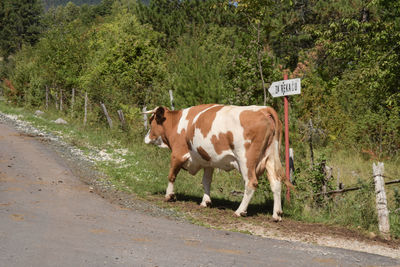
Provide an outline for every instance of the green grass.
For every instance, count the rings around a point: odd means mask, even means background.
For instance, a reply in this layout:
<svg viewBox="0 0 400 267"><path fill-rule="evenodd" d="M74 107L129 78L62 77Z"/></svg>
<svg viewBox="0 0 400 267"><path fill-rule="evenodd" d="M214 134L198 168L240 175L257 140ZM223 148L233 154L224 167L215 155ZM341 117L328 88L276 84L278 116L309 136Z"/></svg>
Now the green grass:
<svg viewBox="0 0 400 267"><path fill-rule="evenodd" d="M68 121L69 125L57 125L53 121L63 115L54 110L47 112L40 118L33 115L34 111L26 108L15 108L0 100L0 111L4 113L20 115L22 120L29 122L37 128L62 136L64 141L79 148L88 156L95 156L103 153L109 156L111 160L97 162L96 167L106 175L116 188L136 194L146 199L157 202L163 197L166 188L170 154L169 149L162 149L144 144L143 137L145 133L140 125L134 125L134 130L123 131L117 127L111 130L104 125L88 122L88 126L83 127L81 119L72 119L64 114L64 119ZM328 153L322 149L315 152L317 158L324 152L329 166L333 167L334 178L331 184L335 187L338 172L340 179L347 187L352 185L359 184L363 185L363 189L355 192L350 192L334 198L317 202L313 198L311 183L312 175L308 170L309 164L306 158L295 161L300 171L296 174L297 180L297 190L292 193L292 201L289 205L284 202L284 208L285 216L300 221L340 225L355 229L378 232L373 189L372 184L372 160L358 154L347 151L337 151ZM234 211L240 205L241 197L231 193L235 191L243 192L244 187L242 179L237 171L227 172L215 170L211 192L214 207L221 208ZM193 176L182 170L178 175L175 185L175 192L179 200L196 205L200 203L203 194L202 181L202 171ZM272 194L264 176L249 206L249 215L257 216L263 214L271 216L273 202ZM396 179L400 178L399 159L385 160L385 175ZM400 213L390 213L392 235L395 239L400 237ZM400 203L395 202L394 191L399 185L386 186L389 203L389 209L393 211L400 208ZM285 191L281 193L284 198Z"/></svg>

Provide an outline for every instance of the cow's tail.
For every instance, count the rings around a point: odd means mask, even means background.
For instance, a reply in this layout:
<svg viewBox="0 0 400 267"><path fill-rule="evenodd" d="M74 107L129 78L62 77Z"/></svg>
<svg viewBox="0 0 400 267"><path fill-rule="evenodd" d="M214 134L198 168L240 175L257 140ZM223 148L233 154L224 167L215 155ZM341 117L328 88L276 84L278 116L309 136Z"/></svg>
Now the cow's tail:
<svg viewBox="0 0 400 267"><path fill-rule="evenodd" d="M267 148L265 152L266 153L264 159L262 160L264 164L263 165L265 171L265 164L269 157L272 157L274 161L274 166L277 177L280 181L284 182L287 188L295 189L294 187L288 179L286 179L285 171L282 165L280 158L280 154L282 137L282 133L283 129L281 121L279 120L277 112L271 107L266 107L266 111L267 111L266 115L272 119L274 123L274 129L273 136L266 137L268 143Z"/></svg>

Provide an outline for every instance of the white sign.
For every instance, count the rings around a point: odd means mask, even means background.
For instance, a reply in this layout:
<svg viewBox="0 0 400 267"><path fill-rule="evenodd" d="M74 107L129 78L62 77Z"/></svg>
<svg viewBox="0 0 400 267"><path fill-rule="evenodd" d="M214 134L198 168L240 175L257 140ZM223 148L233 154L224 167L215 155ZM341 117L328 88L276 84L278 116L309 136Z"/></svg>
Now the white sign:
<svg viewBox="0 0 400 267"><path fill-rule="evenodd" d="M268 90L270 94L274 97L279 97L283 96L300 94L301 92L301 85L300 78L296 78L296 79L283 80L275 82L272 83Z"/></svg>

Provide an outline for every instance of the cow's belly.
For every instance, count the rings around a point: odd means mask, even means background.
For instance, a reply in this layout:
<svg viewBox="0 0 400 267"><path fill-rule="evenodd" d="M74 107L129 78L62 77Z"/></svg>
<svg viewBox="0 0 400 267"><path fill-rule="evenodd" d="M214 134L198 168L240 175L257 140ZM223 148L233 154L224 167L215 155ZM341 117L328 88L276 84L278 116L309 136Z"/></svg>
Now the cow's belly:
<svg viewBox="0 0 400 267"><path fill-rule="evenodd" d="M193 175L195 175L200 169L209 167L214 168L218 168L223 170L228 171L235 169L239 170L239 166L235 157L232 153L224 153L217 157L212 157L208 160L203 159L201 155L196 151L190 151L188 158L183 166L187 171Z"/></svg>

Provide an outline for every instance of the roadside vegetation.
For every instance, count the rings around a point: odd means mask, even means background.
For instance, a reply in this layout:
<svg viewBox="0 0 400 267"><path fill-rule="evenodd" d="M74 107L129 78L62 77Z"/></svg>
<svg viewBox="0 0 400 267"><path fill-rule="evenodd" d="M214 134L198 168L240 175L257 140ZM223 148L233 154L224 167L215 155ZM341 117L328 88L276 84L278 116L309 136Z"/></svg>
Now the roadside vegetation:
<svg viewBox="0 0 400 267"><path fill-rule="evenodd" d="M110 160L97 160L97 165L119 189L137 194L146 199L160 202L165 192L169 161L169 151L144 145L143 107L152 108L158 105L170 106L168 90L173 90L176 108L211 102L237 105L270 104L283 116L282 101L263 94L273 81L281 79L284 71L292 78L302 78L302 94L291 98L290 137L295 153L295 179L296 191L292 193L292 203L284 205L285 216L295 220L339 225L362 231L378 233L371 162L384 161L386 180L400 179L400 5L398 1L238 1L236 5L220 0L198 1L180 1L154 0L147 4L126 0L103 1L99 4L78 6L71 3L44 11L40 1L6 0L0 3L0 54L1 92L5 99L0 105L2 112L22 114L24 119L49 131L61 132L65 140L89 154L95 152L111 156ZM215 174L211 194L215 209L234 210L239 204L244 186L238 172L220 172ZM176 191L178 199L190 203L200 203L203 194L200 173L195 178L182 171L177 178ZM267 221L272 209L272 198L267 181L263 179L249 208L249 216L263 216ZM389 204L392 238L400 238L400 186L395 184L386 187ZM333 176L327 184L328 190L337 189L337 177L345 187L362 186L361 190L338 195L320 196L324 175L321 167L323 163L333 168ZM114 123L113 129L109 128L100 103L104 103ZM127 125L119 125L117 110L123 110ZM50 122L62 116L69 125L57 125ZM36 108L45 111L43 117L32 116ZM86 125L84 121L85 94L88 98ZM32 10L29 16L19 17L22 10Z"/></svg>

